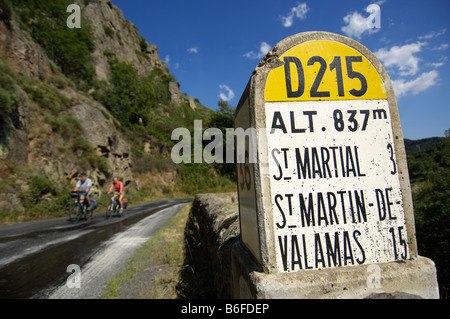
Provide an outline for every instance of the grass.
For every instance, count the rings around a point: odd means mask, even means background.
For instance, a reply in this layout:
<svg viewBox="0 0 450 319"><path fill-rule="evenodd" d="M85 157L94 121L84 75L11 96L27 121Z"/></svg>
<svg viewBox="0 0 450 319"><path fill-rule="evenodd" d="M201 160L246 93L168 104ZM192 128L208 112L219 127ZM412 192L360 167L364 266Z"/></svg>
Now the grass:
<svg viewBox="0 0 450 319"><path fill-rule="evenodd" d="M184 230L189 217L189 213L193 203L189 203L180 210L175 216L158 231L156 235L143 244L127 262L127 267L119 272L112 278L107 281L101 298L108 299L129 299L133 298L144 299L174 299L178 297L177 292L177 285L180 279L180 273L183 266L185 254L185 249Z"/></svg>

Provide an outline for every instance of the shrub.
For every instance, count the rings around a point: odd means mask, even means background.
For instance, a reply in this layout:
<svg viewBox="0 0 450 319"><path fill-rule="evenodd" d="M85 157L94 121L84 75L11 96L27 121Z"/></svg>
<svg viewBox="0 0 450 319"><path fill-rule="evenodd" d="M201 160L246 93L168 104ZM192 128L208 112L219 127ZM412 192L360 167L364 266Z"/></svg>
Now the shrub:
<svg viewBox="0 0 450 319"><path fill-rule="evenodd" d="M130 127L134 124L139 124L141 118L145 126L149 122L149 111L151 107L155 102L155 92L152 82L147 79L141 79L134 67L124 62L120 62L115 58L110 58L109 61L111 72L110 82L111 86L98 95L99 100L123 126Z"/></svg>
<svg viewBox="0 0 450 319"><path fill-rule="evenodd" d="M10 22L12 18L12 11L11 4L9 0L0 0L0 20L4 22L7 27L10 27Z"/></svg>
<svg viewBox="0 0 450 319"><path fill-rule="evenodd" d="M20 96L14 79L7 72L10 71L6 65L2 65L0 72L0 114L8 114L12 112L16 107L20 99ZM2 72L5 70L6 72Z"/></svg>
<svg viewBox="0 0 450 319"><path fill-rule="evenodd" d="M79 120L72 116L66 115L61 118L57 118L51 115L47 114L44 118L45 122L51 125L53 131L58 134L64 139L67 140L73 137L76 137L83 128ZM77 149L77 145L75 143L75 149ZM81 141L76 141L77 143Z"/></svg>
<svg viewBox="0 0 450 319"><path fill-rule="evenodd" d="M50 194L55 195L57 192L54 182L50 180L47 176L43 175L36 174L29 177L28 182L29 188L28 193L25 197L26 201L28 201L35 204L38 203L43 195Z"/></svg>
<svg viewBox="0 0 450 319"><path fill-rule="evenodd" d="M139 44L141 51L141 52L145 53L147 49L148 45L148 44L145 38L141 37L140 38Z"/></svg>
<svg viewBox="0 0 450 319"><path fill-rule="evenodd" d="M65 18L67 17L66 10L67 6L72 2L68 0L57 0L53 1L43 0L16 0L15 5L19 8L18 13L25 25L30 26L31 35L45 50L47 54L61 69L64 74L79 84L84 83L90 84L95 74L95 70L92 61L91 53L94 49L94 40L92 31L89 22L82 19L82 28L67 29Z"/></svg>
<svg viewBox="0 0 450 319"><path fill-rule="evenodd" d="M112 29L108 26L104 25L103 27L105 34L111 38L113 38L115 33L113 29Z"/></svg>
<svg viewBox="0 0 450 319"><path fill-rule="evenodd" d="M27 94L29 98L39 105L42 109L46 109L56 113L66 109L71 106L72 103L71 100L59 92L58 90L51 86L41 82L37 80L26 79L22 79L22 87Z"/></svg>
<svg viewBox="0 0 450 319"><path fill-rule="evenodd" d="M21 200L24 207L26 208L23 216L19 216L21 221L31 220L39 218L59 217L67 214L67 210L70 198L68 195L72 187L66 183L66 184L57 186L55 182L45 175L37 174L27 177L28 190L18 192L18 196Z"/></svg>

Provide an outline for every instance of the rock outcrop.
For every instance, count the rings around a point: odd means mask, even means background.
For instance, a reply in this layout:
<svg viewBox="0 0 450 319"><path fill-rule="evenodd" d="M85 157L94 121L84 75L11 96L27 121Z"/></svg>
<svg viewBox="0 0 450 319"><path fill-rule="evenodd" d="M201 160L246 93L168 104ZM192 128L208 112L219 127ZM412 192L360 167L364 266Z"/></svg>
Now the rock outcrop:
<svg viewBox="0 0 450 319"><path fill-rule="evenodd" d="M12 20L7 24L0 20L0 56L5 57L8 64L20 73L26 76L41 79L41 80L52 74L52 72L49 60L45 52L37 43L33 42L27 34L21 29L16 21Z"/></svg>
<svg viewBox="0 0 450 319"><path fill-rule="evenodd" d="M107 58L103 52L113 52L119 60L130 64L136 68L141 75L147 73L155 68L159 68L168 74L169 72L167 65L159 59L157 45L148 45L147 41L140 36L137 27L125 18L122 11L108 0L94 1L89 2L82 0L75 1L80 7L84 18L90 22L95 38L95 49L93 54L97 76L100 79L107 79L109 75L109 67Z"/></svg>
<svg viewBox="0 0 450 319"><path fill-rule="evenodd" d="M142 37L139 34L138 28L131 22L125 19L123 12L109 0L91 1L85 4L88 1L80 0L75 1L81 8L83 17L87 19L91 25L94 33L95 41L95 49L92 55L95 60L95 66L97 78L101 80L107 79L110 73L108 59L104 52L114 53L116 58L120 61L128 63L138 70L139 75L145 75L155 68L162 70L165 74L170 74L167 64L160 59L157 46L154 44L150 44ZM177 105L184 101L178 86L176 82L172 82L169 87L172 103Z"/></svg>
<svg viewBox="0 0 450 319"><path fill-rule="evenodd" d="M191 109L195 111L197 107L195 103L195 101L194 97L190 96L189 99L189 105Z"/></svg>
<svg viewBox="0 0 450 319"><path fill-rule="evenodd" d="M19 88L18 89L20 95L20 99L16 109L10 114L0 115L0 161L20 166L22 165L26 165L28 160L28 126L30 114L27 95Z"/></svg>
<svg viewBox="0 0 450 319"><path fill-rule="evenodd" d="M73 106L67 113L79 120L83 128L83 135L95 149L98 156L107 157L108 165L112 169L107 176L101 172L96 172L99 184L102 185L105 183L106 179L115 176L120 176L125 184L129 184L133 179L131 170L132 164L130 151L128 145L124 142L119 133L114 130L114 125L111 119L106 118L100 110L100 107L94 107L84 103Z"/></svg>

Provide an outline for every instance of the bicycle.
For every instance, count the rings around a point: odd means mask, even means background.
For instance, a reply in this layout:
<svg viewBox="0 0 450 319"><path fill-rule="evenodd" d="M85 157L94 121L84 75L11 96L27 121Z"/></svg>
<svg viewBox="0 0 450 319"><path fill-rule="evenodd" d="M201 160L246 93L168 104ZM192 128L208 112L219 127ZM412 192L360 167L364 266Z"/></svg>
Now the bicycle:
<svg viewBox="0 0 450 319"><path fill-rule="evenodd" d="M109 205L108 206L105 214L105 218L107 219L114 215L121 217L123 214L124 213L120 214L120 204L118 199L115 198L120 194L116 192L111 196ZM123 205L123 209L127 208L126 207L126 201L124 198Z"/></svg>
<svg viewBox="0 0 450 319"><path fill-rule="evenodd" d="M88 210L88 207L86 203L85 196L83 191L74 191L76 192L71 192L70 194L72 198L76 198L74 201L73 205L70 207L69 212L69 222L74 223L78 222L82 219L85 219L87 221L91 219L93 214L93 209ZM89 200L93 202L93 199Z"/></svg>

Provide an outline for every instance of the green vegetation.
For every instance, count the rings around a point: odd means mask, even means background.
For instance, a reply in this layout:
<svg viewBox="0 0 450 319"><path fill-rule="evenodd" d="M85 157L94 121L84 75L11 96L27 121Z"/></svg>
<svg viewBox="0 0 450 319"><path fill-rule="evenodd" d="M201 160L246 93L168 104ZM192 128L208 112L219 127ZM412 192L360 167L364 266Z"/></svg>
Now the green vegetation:
<svg viewBox="0 0 450 319"><path fill-rule="evenodd" d="M181 164L181 184L179 187L181 192L192 195L208 192L219 192L236 191L236 184L230 178L221 175L208 164L204 163L198 164L193 163L191 164Z"/></svg>
<svg viewBox="0 0 450 319"><path fill-rule="evenodd" d="M447 137L439 143L435 144L425 151L417 152L408 155L408 161L411 184L412 184L417 238L419 254L430 258L435 262L437 269L438 281L440 289L441 298L449 298L450 294L450 265L448 256L450 256L450 138L447 131Z"/></svg>
<svg viewBox="0 0 450 319"><path fill-rule="evenodd" d="M81 87L88 85L92 85L95 72L91 54L94 49L94 40L92 31L88 21L82 19L83 28L77 28L71 29L66 26L67 13L66 12L67 6L73 2L69 0L56 0L52 1L44 0L15 0L16 14L20 17L23 27L28 28L31 35L45 50L50 59L54 61L61 69L64 74L71 79Z"/></svg>
<svg viewBox="0 0 450 319"><path fill-rule="evenodd" d="M174 105L168 84L177 82L172 75L157 67L147 74L140 75L136 68L118 59L114 52L105 51L104 55L108 58L110 69L109 79L100 81L94 79L95 71L92 56L95 40L88 21L82 20L82 29L71 29L66 26L67 6L73 2L69 0L48 1L44 0L0 0L0 19L8 22L12 19L42 47L50 59L50 65L54 74L42 79L29 78L14 72L0 57L0 119L16 116L18 106L23 101L30 114L28 121L29 153L38 158L48 158L56 161L49 167L58 171L49 175L44 167L27 167L22 170L10 163L0 169L4 188L19 198L25 211L1 212L0 220L10 222L56 217L66 213L67 207L61 210L63 199L68 203L67 186L61 177L61 163L73 163L76 169L110 175L111 171L106 157L100 156L98 152L80 132L84 129L78 120L66 112L74 105L92 98L102 103L107 109L100 108L105 117L112 120L113 125L121 131L121 137L127 141L132 152L133 176L143 182L139 192L131 188L127 195L132 203L161 197L190 196L200 192L228 191L235 190L233 165L224 170L225 164L188 164L176 165L170 159L170 151L175 142L171 140L172 131L179 127L187 127L192 133L194 120L203 120L206 125L223 128L232 126L232 108L224 108L219 113L211 111L196 100L196 111L190 108L187 95L181 93L181 103ZM146 54L148 43L144 38L139 37L139 55L148 58ZM108 37L120 39L120 35L105 23L102 29ZM37 190L28 193L29 188ZM159 180L152 179L156 175Z"/></svg>
<svg viewBox="0 0 450 319"><path fill-rule="evenodd" d="M64 187L44 175L36 174L28 176L27 183L28 187L18 193L19 198L21 199L25 209L25 213L21 218L25 220L30 220L44 218L48 216L58 217L67 216L67 211L68 195L71 189L69 185L65 184Z"/></svg>
<svg viewBox="0 0 450 319"><path fill-rule="evenodd" d="M7 27L10 27L10 22L12 18L12 8L10 0L0 0L0 20L4 22Z"/></svg>
<svg viewBox="0 0 450 319"><path fill-rule="evenodd" d="M144 125L148 123L149 117L149 110L156 102L156 95L153 84L148 78L141 79L138 75L137 71L130 65L124 62L120 62L115 58L109 58L109 62L111 70L110 82L110 86L99 93L97 93L98 99L123 126L130 127L141 122Z"/></svg>
<svg viewBox="0 0 450 319"><path fill-rule="evenodd" d="M119 298L124 299L136 298L143 299L174 299L178 297L177 290L177 285L180 280L180 274L185 254L185 240L183 231L187 222L192 204L190 203L180 210L174 218L169 221L166 225L159 229L156 235L143 244L127 262L127 267L106 282L102 297L106 299L115 299Z"/></svg>
<svg viewBox="0 0 450 319"><path fill-rule="evenodd" d="M104 25L103 27L105 34L111 38L113 38L115 33L114 30L109 27L110 26Z"/></svg>
<svg viewBox="0 0 450 319"><path fill-rule="evenodd" d="M51 132L55 139L63 141L57 148L63 161L72 161L82 169L86 170L91 169L106 172L111 171L106 158L97 155L94 148L90 144L79 132L84 129L78 119L63 112L72 105L72 101L51 85L38 80L20 75L12 69L0 58L0 81L1 85L0 94L0 121L16 112L21 100L28 99L27 103L32 113L29 124L29 136L33 138L37 152L54 152L49 145L49 136ZM12 163L4 163L8 165L0 167L0 178L2 186L4 192L14 194L10 196L19 199L23 211L12 210L8 212L0 211L0 221L5 222L20 222L30 220L66 216L70 197L68 195L71 188L64 180L56 180L52 177L44 174L41 167L17 167ZM62 80L66 83L65 78L61 76Z"/></svg>
<svg viewBox="0 0 450 319"><path fill-rule="evenodd" d="M206 127L211 128L217 128L221 130L223 137L223 154L224 158L228 157L226 153L227 148L226 147L227 143L234 144L234 137L232 141L227 141L226 136L226 128L234 128L234 116L235 108L231 107L226 101L221 100L217 102L219 107L219 112L214 112L210 114L206 122ZM226 176L232 180L236 180L236 173L235 164L229 163L214 163L213 165L220 175ZM204 142L209 144L209 141Z"/></svg>
<svg viewBox="0 0 450 319"><path fill-rule="evenodd" d="M18 87L15 81L15 75L7 65L0 60L0 118L5 115L11 113L15 110L20 99L20 93L19 95Z"/></svg>
<svg viewBox="0 0 450 319"><path fill-rule="evenodd" d="M404 141L406 152L407 154L411 154L422 151L425 151L432 147L435 144L440 142L444 140L446 138L440 137L432 137L430 138L426 138L417 140L413 140L405 139Z"/></svg>
<svg viewBox="0 0 450 319"><path fill-rule="evenodd" d="M144 39L146 38L140 37L139 45L141 50L141 52L145 53L148 45L147 41Z"/></svg>

